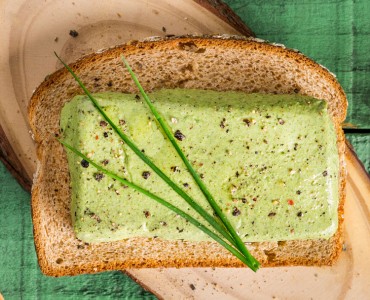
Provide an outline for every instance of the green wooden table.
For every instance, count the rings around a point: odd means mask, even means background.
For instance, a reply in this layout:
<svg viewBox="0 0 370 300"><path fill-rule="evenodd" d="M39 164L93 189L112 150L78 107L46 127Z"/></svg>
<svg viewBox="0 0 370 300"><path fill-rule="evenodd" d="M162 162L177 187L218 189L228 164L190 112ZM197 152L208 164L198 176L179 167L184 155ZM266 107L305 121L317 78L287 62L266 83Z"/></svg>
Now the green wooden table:
<svg viewBox="0 0 370 300"><path fill-rule="evenodd" d="M282 43L291 48L295 48L327 67L336 74L347 94L349 102L348 116L346 122L346 137L350 140L366 169L370 171L370 7L369 0L335 0L331 1L317 0L308 1L290 0L227 0L226 3L245 21L258 37L274 42ZM33 241L30 207L30 195L22 189L0 163L0 293L7 299L151 299L155 297L143 289L121 272L108 272L100 274L58 278L52 278L42 275L38 267Z"/></svg>

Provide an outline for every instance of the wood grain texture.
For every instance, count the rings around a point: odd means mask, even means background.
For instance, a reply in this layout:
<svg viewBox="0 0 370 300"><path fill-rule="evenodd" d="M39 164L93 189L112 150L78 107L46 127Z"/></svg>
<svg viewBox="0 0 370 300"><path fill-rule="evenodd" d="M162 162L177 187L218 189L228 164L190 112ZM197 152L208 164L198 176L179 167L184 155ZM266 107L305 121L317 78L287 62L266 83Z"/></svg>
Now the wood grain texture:
<svg viewBox="0 0 370 300"><path fill-rule="evenodd" d="M370 128L370 87L368 78L370 77L369 51L370 47L370 21L368 17L370 10L370 0L340 0L328 1L324 0L306 1L289 0L285 1L243 0L225 0L225 1L256 34L260 38L283 44L290 48L298 49L311 58L323 65L336 74L347 95L349 102L349 107L346 122L358 128Z"/></svg>
<svg viewBox="0 0 370 300"><path fill-rule="evenodd" d="M348 180L346 189L345 220L345 238L343 246L344 250L336 264L331 267L302 267L268 268L259 270L256 274L247 269L206 268L176 269L126 270L126 272L138 282L150 290L160 299L269 299L323 299L327 300L346 299L367 299L370 286L370 261L365 250L370 248L370 178L352 150L347 147L346 156L346 162L348 169Z"/></svg>
<svg viewBox="0 0 370 300"><path fill-rule="evenodd" d="M1 213L0 224L0 292L6 300L19 299L58 299L62 300L99 299L156 299L153 295L142 288L121 272L117 271L91 275L73 277L57 278L44 276L39 269L33 239L30 200L30 195L16 181L0 161L0 209Z"/></svg>
<svg viewBox="0 0 370 300"><path fill-rule="evenodd" d="M231 269L206 269L178 270L174 269L128 270L129 275L133 277L145 287L151 289L158 298L167 299L270 299L274 297L278 299L367 299L367 293L370 288L370 262L364 249L368 249L370 240L370 180L353 154L349 149L346 156L350 182L347 186L347 196L345 224L346 230L344 251L337 265L327 268L303 268L299 267L266 269L256 275L251 272ZM30 211L30 195L21 188L0 163L0 194L8 197L0 197L0 209L2 213L0 220L0 254L0 291L6 299L92 299L157 299L154 295L143 289L120 272L106 272L99 274L71 277L53 278L42 275L38 267L33 241ZM366 256L363 260L359 254Z"/></svg>
<svg viewBox="0 0 370 300"><path fill-rule="evenodd" d="M228 5L220 0L193 0L211 12L230 25L239 32L243 35L255 37L255 35L250 28L245 25L247 24L246 20L242 20L239 16L234 13Z"/></svg>
<svg viewBox="0 0 370 300"><path fill-rule="evenodd" d="M40 0L16 0L12 2L0 3L0 33L7 38L0 48L0 55L8 58L7 64L3 66L0 75L0 83L3 87L0 103L0 159L25 189L29 191L31 187L32 177L36 167L34 145L28 132L27 105L32 92L45 76L61 66L53 55L53 51L57 51L69 63L88 53L136 39L141 39L151 36L179 35L190 33L206 34L219 33L252 35L254 34L228 6L220 1L208 0L197 1L193 0L179 0L174 7L169 0L152 1L136 0L127 0L123 7L120 0L109 0L104 7L99 7L99 0L67 3L52 1L46 5ZM75 30L75 37L70 34L70 30Z"/></svg>
<svg viewBox="0 0 370 300"><path fill-rule="evenodd" d="M0 159L8 170L26 191L31 192L32 180L27 175L22 165L5 134L5 133L0 125Z"/></svg>

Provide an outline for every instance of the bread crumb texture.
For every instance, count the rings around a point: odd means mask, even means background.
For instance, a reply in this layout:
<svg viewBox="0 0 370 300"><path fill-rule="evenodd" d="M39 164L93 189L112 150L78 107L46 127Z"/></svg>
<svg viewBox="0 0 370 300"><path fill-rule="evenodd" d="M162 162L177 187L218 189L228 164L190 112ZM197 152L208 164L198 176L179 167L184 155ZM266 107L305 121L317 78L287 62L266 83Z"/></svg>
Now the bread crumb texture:
<svg viewBox="0 0 370 300"><path fill-rule="evenodd" d="M336 128L338 140L338 149L341 160L340 179L339 228L336 234L328 240L314 240L252 243L247 246L263 266L300 265L332 265L341 251L345 176L344 163L344 138L340 125L345 119L347 104L345 94L333 75L324 68L298 52L251 39L247 40L185 37L146 42L133 42L84 57L70 65L92 93L107 91L137 93L136 88L121 60L121 55L125 56L146 91L175 87L209 89L222 91L227 90L280 94L298 93L326 100L329 104L329 111ZM54 137L59 134L60 113L64 103L72 99L74 95L83 93L72 77L64 68L50 75L36 90L31 99L29 107L29 121L37 143L38 169L32 192L32 208L35 241L40 267L45 274L56 276L71 275L129 268L160 267L243 267L241 263L217 243L207 242L169 241L139 238L107 243L87 244L77 239L73 232L70 216L70 190L68 166L64 149Z"/></svg>

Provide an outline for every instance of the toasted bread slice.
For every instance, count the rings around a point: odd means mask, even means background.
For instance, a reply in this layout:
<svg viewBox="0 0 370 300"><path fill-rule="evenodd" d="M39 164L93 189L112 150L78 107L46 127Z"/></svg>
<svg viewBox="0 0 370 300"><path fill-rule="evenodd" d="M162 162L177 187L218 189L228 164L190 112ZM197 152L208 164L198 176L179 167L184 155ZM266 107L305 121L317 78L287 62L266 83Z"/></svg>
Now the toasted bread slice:
<svg viewBox="0 0 370 300"><path fill-rule="evenodd" d="M160 40L151 40L126 44L84 57L71 65L90 91L94 93L108 91L135 93L135 88L120 58L124 53L139 77L146 91L174 87L253 92L283 94L296 93L326 100L329 105L329 111L336 130L338 150L340 159L338 229L334 236L327 240L323 239L299 241L269 242L252 243L248 246L253 255L265 266L318 265L330 265L335 262L342 248L343 210L345 180L344 157L344 137L340 124L345 120L347 105L346 96L332 73L299 52L258 40L233 37L182 37ZM65 69L61 69L46 78L33 94L29 107L29 120L37 146L38 166L32 190L32 210L35 244L41 269L46 275L59 276L130 268L153 267L239 267L243 264L215 242L166 241L158 239L135 238L114 242L87 244L77 239L74 234L70 216L70 180L65 150L53 136L59 134L60 113L63 105L75 95L83 92Z"/></svg>

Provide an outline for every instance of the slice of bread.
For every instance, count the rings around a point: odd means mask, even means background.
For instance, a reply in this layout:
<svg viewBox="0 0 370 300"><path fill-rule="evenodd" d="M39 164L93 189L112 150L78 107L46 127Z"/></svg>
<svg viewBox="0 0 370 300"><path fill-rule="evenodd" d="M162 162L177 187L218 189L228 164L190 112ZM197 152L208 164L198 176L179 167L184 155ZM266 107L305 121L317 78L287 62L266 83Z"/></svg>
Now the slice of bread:
<svg viewBox="0 0 370 300"><path fill-rule="evenodd" d="M221 37L185 37L133 42L84 57L71 66L91 92L115 91L120 92L137 92L120 58L123 53L137 74L146 91L175 87L269 93L281 94L298 93L326 100L329 105L329 111L336 129L338 150L340 161L339 187L340 195L338 212L339 226L335 235L328 240L320 239L314 240L252 243L247 246L263 266L314 265L330 265L335 262L342 248L343 210L345 180L344 157L344 137L340 124L345 120L347 105L345 94L335 78L328 70L296 51L254 39ZM215 242L165 241L157 239L135 238L116 242L87 244L75 238L70 217L70 190L68 166L64 149L54 137L59 134L59 121L62 106L74 96L83 92L66 69L61 69L46 78L33 94L29 107L29 120L37 144L38 166L32 191L32 210L35 244L41 269L46 275L58 276L97 272L105 270L121 270L127 268L156 267L240 267L241 263Z"/></svg>

